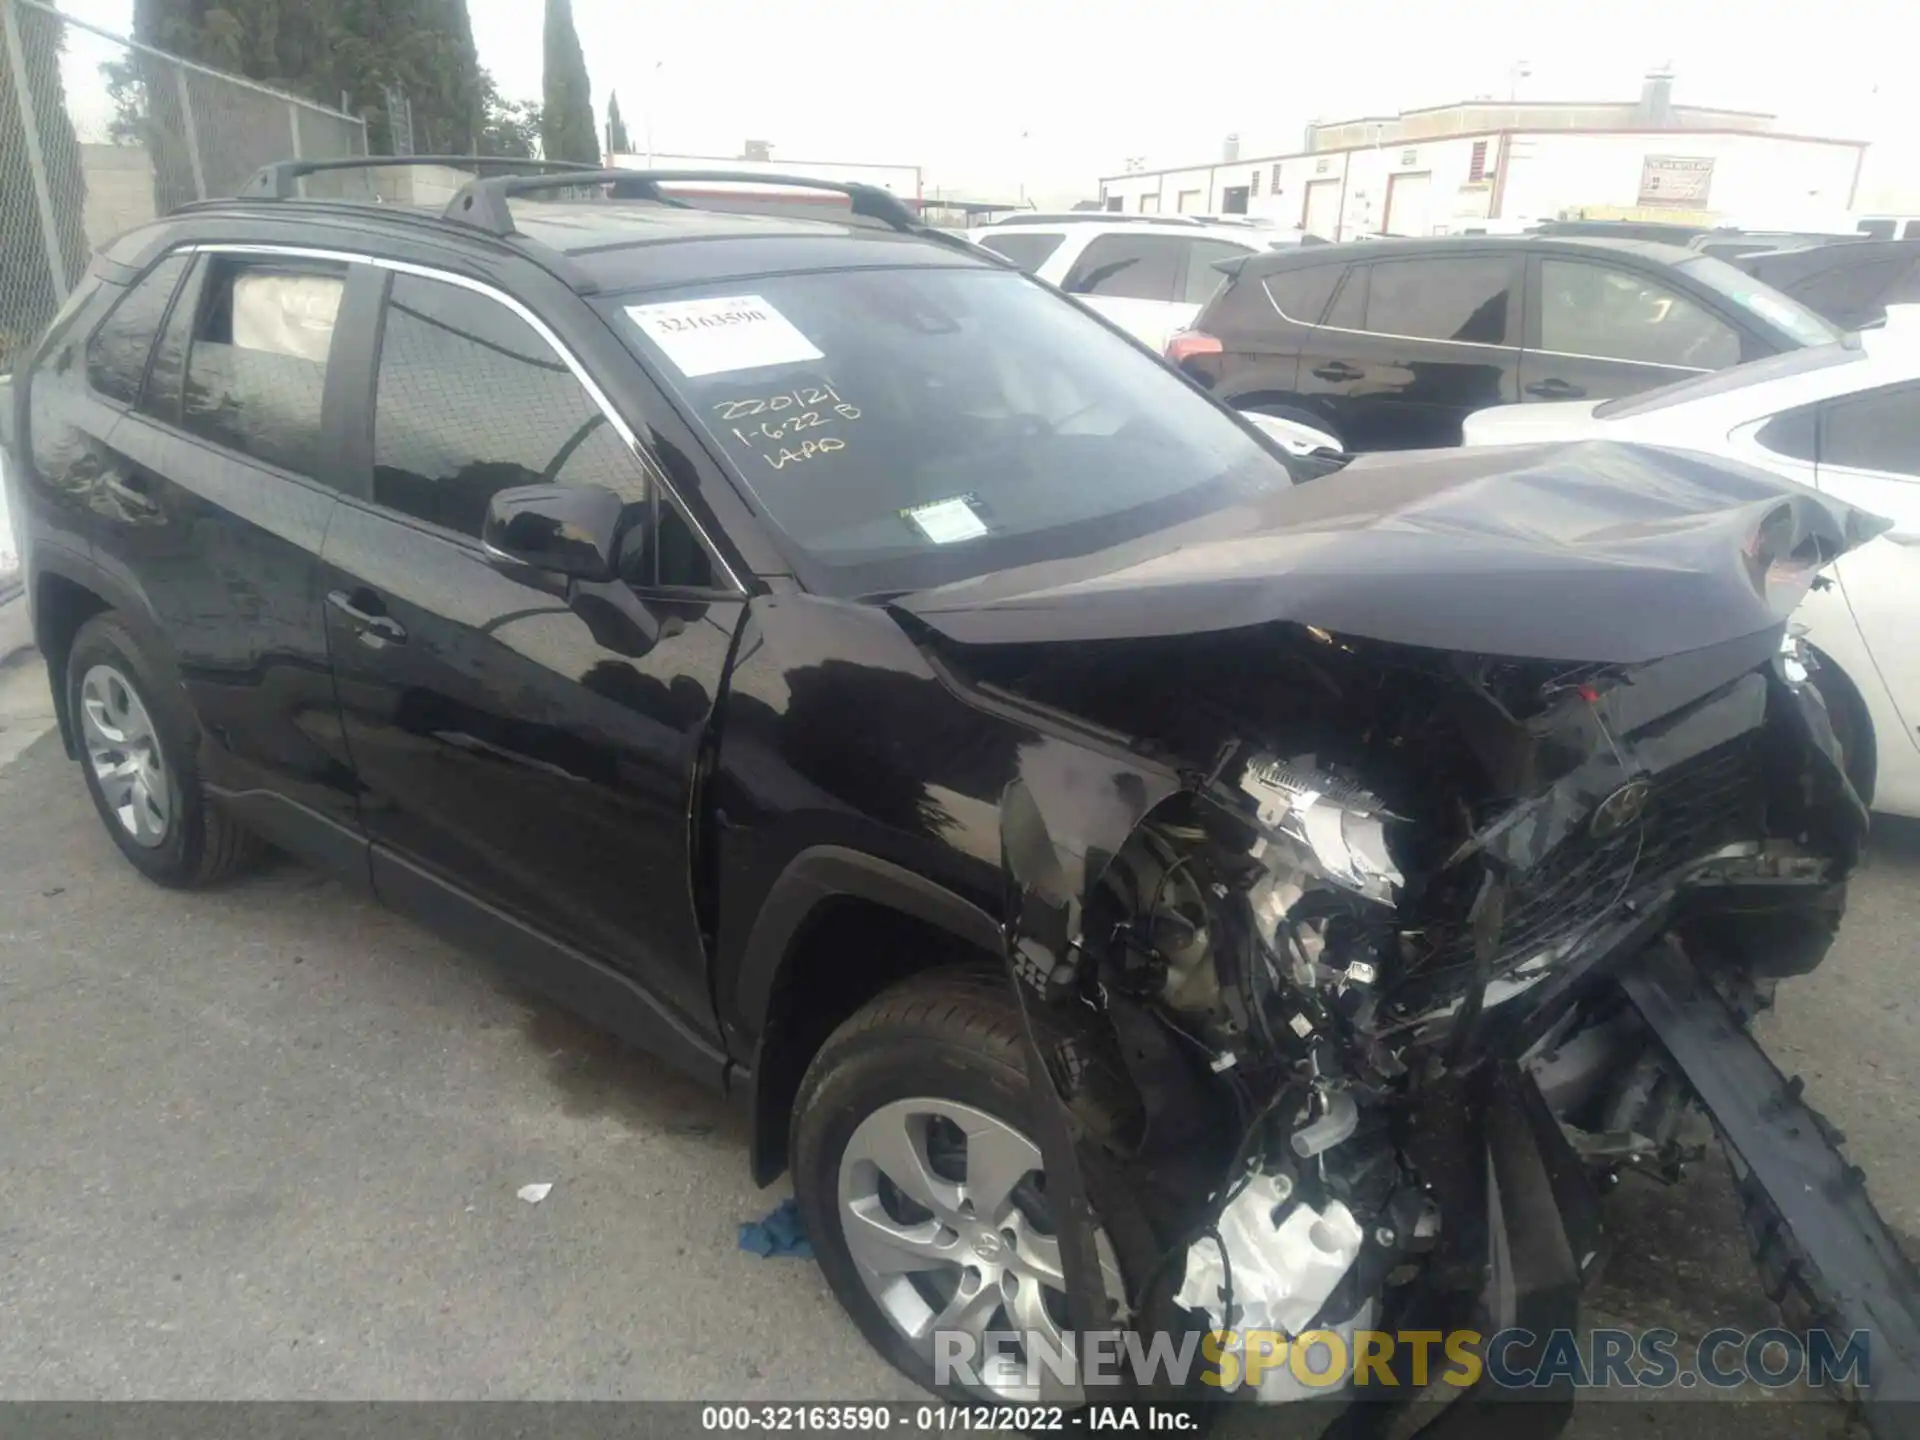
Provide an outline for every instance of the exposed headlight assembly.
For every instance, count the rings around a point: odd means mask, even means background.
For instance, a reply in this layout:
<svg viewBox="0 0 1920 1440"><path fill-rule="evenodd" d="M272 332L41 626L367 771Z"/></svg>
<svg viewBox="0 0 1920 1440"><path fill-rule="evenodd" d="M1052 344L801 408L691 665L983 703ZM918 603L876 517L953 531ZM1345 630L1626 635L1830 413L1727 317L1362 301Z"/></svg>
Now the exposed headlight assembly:
<svg viewBox="0 0 1920 1440"><path fill-rule="evenodd" d="M1254 800L1260 825L1303 846L1329 881L1389 905L1405 879L1388 851L1384 828L1387 813L1379 800L1362 789L1311 768L1268 757L1254 757L1240 778L1240 788Z"/></svg>

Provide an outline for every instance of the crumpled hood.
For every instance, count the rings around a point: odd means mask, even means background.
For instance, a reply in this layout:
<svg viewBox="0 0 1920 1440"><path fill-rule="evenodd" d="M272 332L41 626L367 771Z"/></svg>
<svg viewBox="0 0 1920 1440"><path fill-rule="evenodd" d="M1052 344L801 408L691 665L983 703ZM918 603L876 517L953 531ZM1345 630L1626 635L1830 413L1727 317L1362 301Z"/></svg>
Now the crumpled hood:
<svg viewBox="0 0 1920 1440"><path fill-rule="evenodd" d="M1077 641L1186 634L1287 620L1381 641L1515 657L1631 664L1739 638L1779 624L1803 596L1816 568L1886 529L1890 522L1751 467L1682 452L1608 442L1366 454L1336 474L1229 507L1128 544L1081 556L1012 569L902 597L894 606L957 642L974 644Z"/></svg>

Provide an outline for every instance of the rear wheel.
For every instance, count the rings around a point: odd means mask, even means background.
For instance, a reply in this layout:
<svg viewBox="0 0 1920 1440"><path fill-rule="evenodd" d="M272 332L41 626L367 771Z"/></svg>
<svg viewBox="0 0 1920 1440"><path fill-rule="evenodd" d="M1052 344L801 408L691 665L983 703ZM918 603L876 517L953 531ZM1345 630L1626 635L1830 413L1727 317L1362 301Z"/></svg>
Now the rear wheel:
<svg viewBox="0 0 1920 1440"><path fill-rule="evenodd" d="M200 786L192 742L192 722L178 698L157 680L157 669L119 617L106 612L83 624L69 652L66 681L69 712L78 740L85 783L106 828L127 859L148 878L169 886L190 887L212 883L243 867L260 852L259 842L211 802Z"/></svg>

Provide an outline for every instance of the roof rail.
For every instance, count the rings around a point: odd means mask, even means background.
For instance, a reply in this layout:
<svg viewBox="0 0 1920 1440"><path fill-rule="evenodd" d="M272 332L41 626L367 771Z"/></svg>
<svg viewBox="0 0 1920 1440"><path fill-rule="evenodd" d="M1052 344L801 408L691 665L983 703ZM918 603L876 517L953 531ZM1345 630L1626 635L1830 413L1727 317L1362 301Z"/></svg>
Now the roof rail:
<svg viewBox="0 0 1920 1440"><path fill-rule="evenodd" d="M1078 211L1074 212L1021 212L988 222L988 228L1015 227L1027 224L1074 224L1078 223L1121 224L1152 223L1197 226L1207 224L1207 220L1186 214L1132 213L1105 211Z"/></svg>
<svg viewBox="0 0 1920 1440"><path fill-rule="evenodd" d="M911 209L890 192L876 186L795 176L721 170L590 169L560 174L476 178L463 187L444 211L444 218L471 224L501 238L518 233L506 202L512 196L579 185L608 185L610 199L648 200L685 206L686 201L661 194L661 184L715 182L806 189L847 195L853 214L881 221L898 232L921 233L925 227Z"/></svg>
<svg viewBox="0 0 1920 1440"><path fill-rule="evenodd" d="M596 166L572 162L472 155L414 156L366 156L349 158L282 161L262 167L237 192L240 198L284 199L298 197L298 181L311 174L337 171L412 166L466 167L487 166L554 171L567 170L594 171Z"/></svg>

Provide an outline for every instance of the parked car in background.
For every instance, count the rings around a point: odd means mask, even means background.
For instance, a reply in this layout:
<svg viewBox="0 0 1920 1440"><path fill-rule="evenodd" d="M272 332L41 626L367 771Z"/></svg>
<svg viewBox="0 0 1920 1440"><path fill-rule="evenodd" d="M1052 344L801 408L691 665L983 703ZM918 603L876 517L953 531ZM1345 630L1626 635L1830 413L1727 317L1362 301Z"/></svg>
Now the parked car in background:
<svg viewBox="0 0 1920 1440"><path fill-rule="evenodd" d="M1900 240L1859 240L1840 245L1772 249L1734 257L1731 262L1757 279L1805 305L1844 330L1859 329L1883 320L1889 306L1920 302L1920 238Z"/></svg>
<svg viewBox="0 0 1920 1440"><path fill-rule="evenodd" d="M1859 234L1874 239L1920 239L1920 215L1884 215L1860 218L1856 227Z"/></svg>
<svg viewBox="0 0 1920 1440"><path fill-rule="evenodd" d="M1040 278L1079 298L1150 347L1161 350L1175 332L1192 323L1202 304L1223 282L1222 262L1246 259L1280 245L1297 244L1297 235L1245 225L1206 224L1188 216L1122 218L1103 211L1029 218L1017 217L969 232L969 238Z"/></svg>
<svg viewBox="0 0 1920 1440"><path fill-rule="evenodd" d="M1674 247L1638 241L1530 236L1388 240L1271 252L1247 259L1165 352L1190 378L1240 409L1276 415L1329 432L1348 452L1456 445L1467 414L1497 404L1619 397L1691 375L1839 338L1835 326L1722 261Z"/></svg>
<svg viewBox="0 0 1920 1440"><path fill-rule="evenodd" d="M1892 529L1842 558L1834 569L1837 585L1811 593L1798 612L1823 673L1818 674L1857 789L1883 811L1920 817L1920 603L1920 305L1894 306L1881 328L1622 400L1491 409L1468 417L1464 443L1475 446L1583 439L1615 439L1705 452L1762 467L1894 521Z"/></svg>

